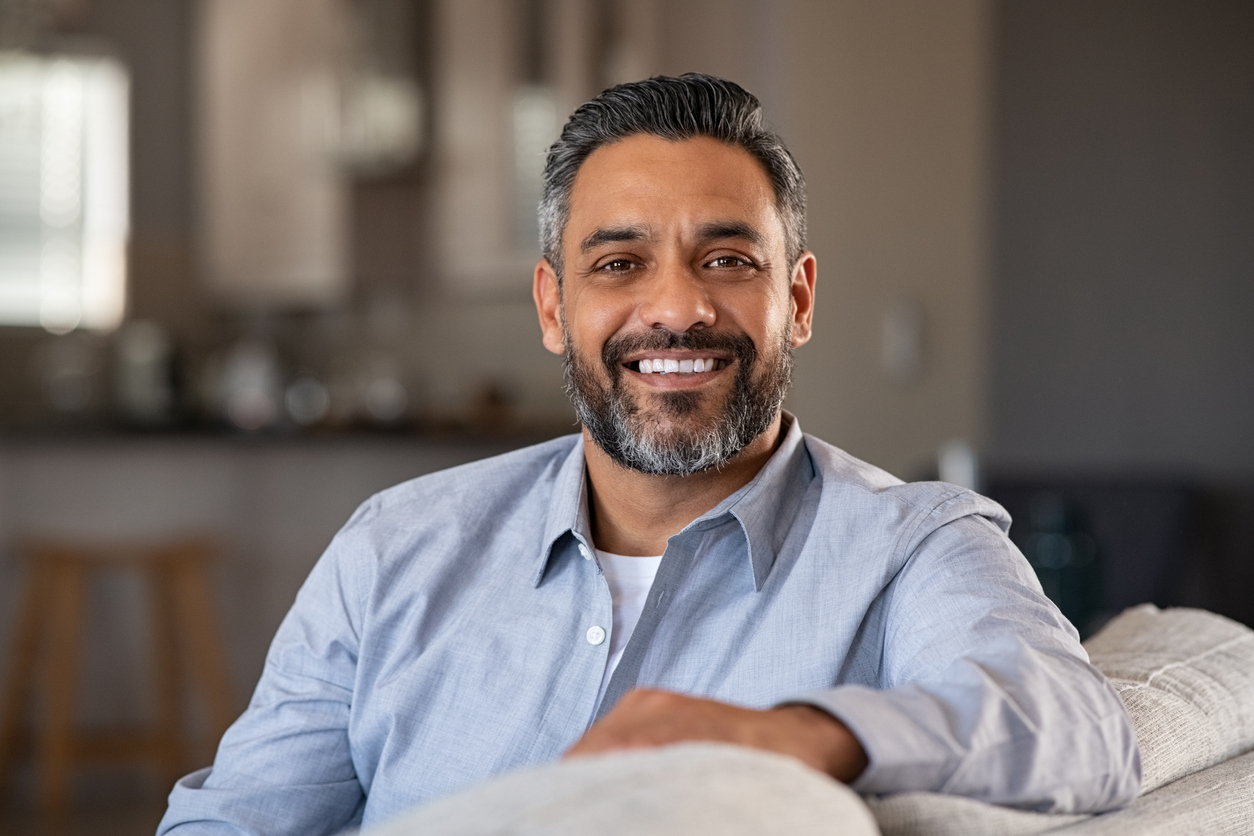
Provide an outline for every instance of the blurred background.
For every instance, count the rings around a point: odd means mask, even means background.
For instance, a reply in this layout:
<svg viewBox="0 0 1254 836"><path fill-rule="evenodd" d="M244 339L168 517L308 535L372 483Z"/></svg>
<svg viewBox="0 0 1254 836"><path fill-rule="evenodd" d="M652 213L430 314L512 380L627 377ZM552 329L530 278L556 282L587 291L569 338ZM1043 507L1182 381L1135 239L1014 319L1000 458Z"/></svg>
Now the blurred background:
<svg viewBox="0 0 1254 836"><path fill-rule="evenodd" d="M353 508L376 490L423 473L574 430L557 359L542 349L529 291L543 153L574 106L614 82L698 70L731 78L757 94L808 177L810 245L820 259L815 339L800 351L791 408L807 430L906 479L939 478L981 488L1012 510L1015 536L1050 593L1085 635L1131 603L1201 606L1254 624L1254 4L1239 0L189 0L0 0L0 643L7 691L0 737L1 828L24 833L59 808L81 832L148 832L156 824L170 773L208 762L215 732L208 673L173 697L187 721L167 717L175 674L218 653L234 712L243 708L273 633L312 564ZM211 543L207 592L170 593L174 613L162 622L159 588L176 558L104 562L95 553L125 543L181 543L192 537ZM159 767L95 764L88 747L43 736L63 716L80 730L167 728L198 741L170 750L148 731L118 751ZM73 543L82 581L23 609L52 543ZM60 801L47 788L50 757L68 776ZM192 641L162 668L164 634Z"/></svg>

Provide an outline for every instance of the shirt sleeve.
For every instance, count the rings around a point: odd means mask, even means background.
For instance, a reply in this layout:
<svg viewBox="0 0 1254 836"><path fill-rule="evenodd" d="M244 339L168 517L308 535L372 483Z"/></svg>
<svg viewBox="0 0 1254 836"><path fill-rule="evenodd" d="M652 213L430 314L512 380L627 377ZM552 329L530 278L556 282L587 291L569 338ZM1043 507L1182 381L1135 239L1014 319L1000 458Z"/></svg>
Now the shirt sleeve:
<svg viewBox="0 0 1254 836"><path fill-rule="evenodd" d="M354 527L372 514L372 504L366 503L335 538L306 581L270 646L265 668L248 708L223 736L213 766L187 775L175 785L157 835L196 836L200 834L300 834L304 836L336 833L359 824L366 797L353 764L348 731L359 646L363 565L358 550L349 545Z"/></svg>
<svg viewBox="0 0 1254 836"><path fill-rule="evenodd" d="M1030 566L997 525L978 513L953 514L938 506L928 516L942 524L921 524L919 534L906 544L906 561L869 612L863 630L883 640L865 643L859 665L878 671L879 687L843 686L793 699L824 709L847 725L867 751L869 765L852 787L868 794L927 791L957 794L989 802L1048 812L1097 812L1122 806L1136 797L1140 784L1140 759L1134 731L1122 702L1104 676L1091 666L1074 628L1045 596ZM950 507L973 504L973 494L949 500Z"/></svg>

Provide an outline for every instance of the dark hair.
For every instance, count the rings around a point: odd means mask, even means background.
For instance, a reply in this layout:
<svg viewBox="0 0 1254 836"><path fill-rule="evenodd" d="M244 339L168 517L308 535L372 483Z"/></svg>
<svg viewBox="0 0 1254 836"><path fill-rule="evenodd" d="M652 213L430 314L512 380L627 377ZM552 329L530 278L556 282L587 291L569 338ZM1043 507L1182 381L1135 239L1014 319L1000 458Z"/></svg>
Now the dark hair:
<svg viewBox="0 0 1254 836"><path fill-rule="evenodd" d="M562 237L569 218L570 196L578 171L589 155L599 148L637 134L651 134L674 142L704 135L745 149L764 167L773 188L777 208L783 223L790 266L806 247L805 184L800 169L778 135L767 126L758 99L733 82L698 73L687 73L677 78L662 76L609 88L574 111L558 139L548 150L539 214L540 244L544 255L562 277Z"/></svg>

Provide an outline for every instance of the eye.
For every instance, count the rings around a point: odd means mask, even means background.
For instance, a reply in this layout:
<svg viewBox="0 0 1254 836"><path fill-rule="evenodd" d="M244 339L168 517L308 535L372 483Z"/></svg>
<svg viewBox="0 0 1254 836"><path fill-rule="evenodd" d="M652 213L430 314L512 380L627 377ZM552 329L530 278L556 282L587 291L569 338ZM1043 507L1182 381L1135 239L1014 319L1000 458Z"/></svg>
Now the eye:
<svg viewBox="0 0 1254 836"><path fill-rule="evenodd" d="M630 260L622 258L617 258L609 261L599 267L598 270L609 272L623 272L631 269L635 266Z"/></svg>
<svg viewBox="0 0 1254 836"><path fill-rule="evenodd" d="M707 263L707 267L720 268L735 268L752 266L752 264L747 260L738 256L730 255L722 255L713 259Z"/></svg>

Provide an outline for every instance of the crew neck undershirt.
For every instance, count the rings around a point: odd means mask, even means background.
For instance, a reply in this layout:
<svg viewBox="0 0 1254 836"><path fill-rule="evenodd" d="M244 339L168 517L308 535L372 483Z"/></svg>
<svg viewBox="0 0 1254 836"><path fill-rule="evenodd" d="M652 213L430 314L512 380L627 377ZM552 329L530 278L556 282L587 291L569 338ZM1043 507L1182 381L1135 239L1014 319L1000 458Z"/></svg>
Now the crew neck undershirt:
<svg viewBox="0 0 1254 836"><path fill-rule="evenodd" d="M614 671L619 663L632 633L643 611L648 594L663 556L626 556L609 553L598 549L596 553L599 565L611 592L613 610L608 659L596 701L595 715L603 698Z"/></svg>

